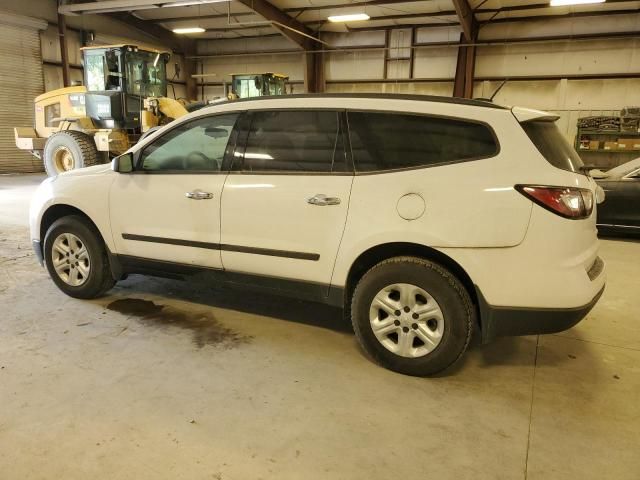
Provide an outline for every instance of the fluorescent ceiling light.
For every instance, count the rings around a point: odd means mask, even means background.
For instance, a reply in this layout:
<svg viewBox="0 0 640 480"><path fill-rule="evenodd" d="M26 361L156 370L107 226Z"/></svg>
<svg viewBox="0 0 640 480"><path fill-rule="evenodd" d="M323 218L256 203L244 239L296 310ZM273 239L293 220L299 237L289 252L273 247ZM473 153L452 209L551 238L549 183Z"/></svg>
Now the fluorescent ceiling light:
<svg viewBox="0 0 640 480"><path fill-rule="evenodd" d="M329 16L328 19L331 22L344 22L363 21L371 19L366 13L357 13L355 14L351 14L339 15Z"/></svg>
<svg viewBox="0 0 640 480"><path fill-rule="evenodd" d="M179 34L201 33L205 32L205 29L201 27L186 27L184 28L176 28L172 30L174 33Z"/></svg>
<svg viewBox="0 0 640 480"><path fill-rule="evenodd" d="M179 7L199 5L205 4L216 3L221 3L231 1L229 0L186 0L182 1L178 0L167 3L157 3L162 7Z"/></svg>
<svg viewBox="0 0 640 480"><path fill-rule="evenodd" d="M603 3L607 0L550 0L550 6L564 6L577 5L590 4Z"/></svg>

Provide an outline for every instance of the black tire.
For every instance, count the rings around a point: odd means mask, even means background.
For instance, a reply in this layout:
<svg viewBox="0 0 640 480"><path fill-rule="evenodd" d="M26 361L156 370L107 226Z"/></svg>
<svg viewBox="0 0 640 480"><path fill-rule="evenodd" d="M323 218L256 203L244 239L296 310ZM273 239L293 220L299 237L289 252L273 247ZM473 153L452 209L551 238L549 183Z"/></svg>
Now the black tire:
<svg viewBox="0 0 640 480"><path fill-rule="evenodd" d="M52 279L58 288L71 297L83 299L97 298L113 287L115 283L111 273L106 247L99 233L93 225L81 216L71 215L56 220L47 230L44 241L43 251L46 267ZM77 237L86 247L88 254L90 265L89 273L84 283L78 286L72 286L65 282L56 271L53 265L53 243L63 233L70 233Z"/></svg>
<svg viewBox="0 0 640 480"><path fill-rule="evenodd" d="M75 131L63 131L55 133L49 137L45 144L43 155L43 160L46 172L48 176L55 176L65 171L56 160L56 156L60 150L65 149L70 153L73 160L73 169L83 168L94 165L98 163L98 152L94 140L89 136L81 132Z"/></svg>
<svg viewBox="0 0 640 480"><path fill-rule="evenodd" d="M403 374L415 376L426 376L438 373L453 365L464 353L472 336L475 311L470 297L465 288L455 276L442 266L421 258L407 256L390 258L379 263L366 272L358 283L352 296L351 309L352 324L358 341L367 354L384 367ZM369 319L370 308L375 296L384 288L401 282L414 285L429 293L435 300L439 306L444 319L442 336L436 347L424 356L411 358L401 356L387 349L375 336Z"/></svg>

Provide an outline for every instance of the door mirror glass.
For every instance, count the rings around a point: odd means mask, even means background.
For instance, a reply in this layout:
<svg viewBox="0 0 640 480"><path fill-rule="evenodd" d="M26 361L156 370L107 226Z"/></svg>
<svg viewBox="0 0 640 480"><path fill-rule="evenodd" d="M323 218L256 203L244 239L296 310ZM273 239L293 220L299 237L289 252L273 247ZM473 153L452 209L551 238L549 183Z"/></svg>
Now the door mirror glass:
<svg viewBox="0 0 640 480"><path fill-rule="evenodd" d="M114 158L112 165L113 170L119 173L129 173L133 171L133 153L126 153L122 155Z"/></svg>

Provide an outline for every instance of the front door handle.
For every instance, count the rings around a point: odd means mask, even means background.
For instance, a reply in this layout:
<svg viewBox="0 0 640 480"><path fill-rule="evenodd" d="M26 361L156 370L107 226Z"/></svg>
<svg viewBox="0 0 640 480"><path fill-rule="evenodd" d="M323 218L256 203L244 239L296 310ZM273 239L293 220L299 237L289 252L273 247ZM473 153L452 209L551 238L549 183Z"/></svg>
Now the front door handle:
<svg viewBox="0 0 640 480"><path fill-rule="evenodd" d="M336 197L329 197L324 194L317 194L307 199L307 202L312 205L321 206L335 205L339 205L341 202L340 198Z"/></svg>
<svg viewBox="0 0 640 480"><path fill-rule="evenodd" d="M199 200L212 199L213 197L213 193L207 192L202 191L198 189L194 190L195 191L185 193L185 195L188 199Z"/></svg>

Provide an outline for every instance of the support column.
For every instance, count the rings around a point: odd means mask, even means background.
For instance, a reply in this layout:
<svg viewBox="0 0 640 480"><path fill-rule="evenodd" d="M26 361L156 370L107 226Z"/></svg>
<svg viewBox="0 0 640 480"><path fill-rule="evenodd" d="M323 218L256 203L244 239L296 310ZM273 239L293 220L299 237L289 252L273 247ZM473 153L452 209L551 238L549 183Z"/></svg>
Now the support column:
<svg viewBox="0 0 640 480"><path fill-rule="evenodd" d="M304 86L307 93L323 93L325 90L324 65L325 60L323 52L320 52L311 50L304 53L305 59Z"/></svg>
<svg viewBox="0 0 640 480"><path fill-rule="evenodd" d="M186 96L188 100L196 100L198 96L197 87L198 87L196 79L192 75L196 73L196 60L187 58L188 54L185 52L184 59L184 71L186 86Z"/></svg>
<svg viewBox="0 0 640 480"><path fill-rule="evenodd" d="M68 53L66 41L66 23L64 15L58 13L58 29L59 41L61 57L62 73L63 77L63 86L66 87L70 86L70 71L68 57Z"/></svg>
<svg viewBox="0 0 640 480"><path fill-rule="evenodd" d="M476 46L459 46L458 51L457 62L454 83L453 96L463 98L473 98L473 93L474 76L475 70L476 50ZM470 42L465 39L464 34L461 34L460 39L461 44L474 42L476 37Z"/></svg>

